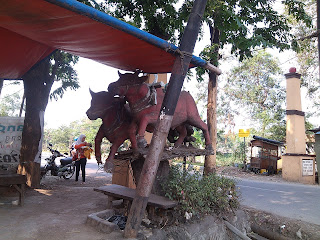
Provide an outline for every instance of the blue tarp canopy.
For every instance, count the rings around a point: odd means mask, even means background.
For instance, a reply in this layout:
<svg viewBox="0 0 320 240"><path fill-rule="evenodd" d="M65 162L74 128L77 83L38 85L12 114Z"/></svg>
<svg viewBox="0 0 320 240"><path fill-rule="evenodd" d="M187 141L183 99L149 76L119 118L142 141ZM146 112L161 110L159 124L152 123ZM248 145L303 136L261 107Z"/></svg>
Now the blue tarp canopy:
<svg viewBox="0 0 320 240"><path fill-rule="evenodd" d="M22 77L32 66L46 57L56 49L62 50L78 56L88 58L109 66L123 70L132 71L139 69L147 73L162 73L171 72L176 55L177 47L160 38L145 32L95 9L73 0L0 0L0 78L7 79L17 79ZM190 67L199 66L216 71L214 67L198 57L193 56Z"/></svg>

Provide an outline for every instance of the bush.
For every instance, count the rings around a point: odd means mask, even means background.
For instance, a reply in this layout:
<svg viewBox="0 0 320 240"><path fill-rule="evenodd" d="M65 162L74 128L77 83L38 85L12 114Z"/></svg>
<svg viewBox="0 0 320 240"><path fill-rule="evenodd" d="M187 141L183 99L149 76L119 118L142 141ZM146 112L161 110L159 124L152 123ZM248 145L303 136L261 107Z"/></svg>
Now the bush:
<svg viewBox="0 0 320 240"><path fill-rule="evenodd" d="M194 216L201 216L205 214L218 213L231 210L233 208L237 208L239 204L237 194L235 191L235 182L234 180L212 174L208 176L202 176L199 172L195 171L195 173L188 172L184 172L177 166L171 166L168 178L163 181L162 187L167 197L178 202L177 210L183 217L186 212L190 213Z"/></svg>
<svg viewBox="0 0 320 240"><path fill-rule="evenodd" d="M225 155L217 153L216 158L216 162L217 166L235 166L233 165L243 163L243 158L242 156L237 154Z"/></svg>

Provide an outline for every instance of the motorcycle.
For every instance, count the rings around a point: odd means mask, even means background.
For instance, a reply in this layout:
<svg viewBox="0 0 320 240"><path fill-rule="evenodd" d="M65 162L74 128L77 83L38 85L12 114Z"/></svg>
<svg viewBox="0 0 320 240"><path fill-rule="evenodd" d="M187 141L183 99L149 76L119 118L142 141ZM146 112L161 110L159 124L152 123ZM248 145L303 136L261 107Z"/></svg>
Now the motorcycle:
<svg viewBox="0 0 320 240"><path fill-rule="evenodd" d="M48 148L50 151L52 155L44 160L47 162L43 168L42 166L40 170L41 172L41 180L49 171L51 172L51 176L55 176L62 177L65 179L70 179L73 175L75 170L74 161L72 161L72 158L60 153L59 151L52 148L52 144L49 144ZM55 162L56 158L58 158L59 157L65 157L60 159L60 166L57 166Z"/></svg>

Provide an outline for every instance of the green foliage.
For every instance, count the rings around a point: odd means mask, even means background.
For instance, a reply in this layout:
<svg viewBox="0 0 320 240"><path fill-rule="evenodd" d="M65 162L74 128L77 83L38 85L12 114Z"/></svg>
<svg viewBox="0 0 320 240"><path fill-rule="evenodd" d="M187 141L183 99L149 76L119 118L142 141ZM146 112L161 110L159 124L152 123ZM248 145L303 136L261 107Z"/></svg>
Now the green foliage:
<svg viewBox="0 0 320 240"><path fill-rule="evenodd" d="M235 181L231 179L218 176L214 174L207 176L202 176L196 171L193 175L189 172L184 172L177 166L171 166L169 176L162 184L163 189L167 197L178 202L179 204L177 210L184 217L185 212L191 213L194 215L201 216L205 214L216 213L227 211L238 206L238 197L235 188Z"/></svg>
<svg viewBox="0 0 320 240"><path fill-rule="evenodd" d="M21 105L22 99L19 93L14 93L10 95L6 95L1 99L0 106L0 116L4 116L17 117L19 113L19 110Z"/></svg>
<svg viewBox="0 0 320 240"><path fill-rule="evenodd" d="M211 44L204 49L200 55L207 60L217 66L220 58L219 49L223 49L226 45L231 45L231 54L239 57L241 62L246 57L251 57L254 51L258 48L276 48L280 50L289 49L297 45L293 35L291 33L291 28L290 21L294 19L299 22L303 22L307 26L311 26L311 18L304 9L305 5L303 1L291 0L282 1L282 4L288 9L287 14L282 14L273 9L275 0L266 0L262 1L258 0L236 0L218 1L208 0L203 19L208 24L210 32ZM186 22L192 9L193 1L185 1L180 10L181 18ZM202 69L197 69L198 82L203 80L202 76L205 71Z"/></svg>
<svg viewBox="0 0 320 240"><path fill-rule="evenodd" d="M199 148L204 148L205 146L205 142L202 130L196 129L198 128L193 128L194 130L194 132L192 136L196 138L196 141L192 143L193 146Z"/></svg>
<svg viewBox="0 0 320 240"><path fill-rule="evenodd" d="M102 6L101 5L96 2L98 1L92 0L77 0L77 1L85 4L99 10L102 10Z"/></svg>
<svg viewBox="0 0 320 240"><path fill-rule="evenodd" d="M294 29L294 33L296 38L297 46L299 51L296 55L299 68L298 72L301 74L301 85L307 89L308 96L308 101L314 105L315 109L313 109L313 114L319 116L320 98L320 93L319 86L320 82L319 73L318 44L316 35L317 27L316 20L317 22L316 12L317 4L315 0L305 0L306 7L305 8L308 13L313 16L312 27L305 24L292 20L292 24Z"/></svg>
<svg viewBox="0 0 320 240"><path fill-rule="evenodd" d="M53 75L55 79L57 79L56 83L58 86L53 90L52 91L50 95L50 99L53 99L57 100L59 96L61 99L64 93L67 89L75 90L79 88L80 87L78 81L77 72L73 69L74 65L78 62L79 58L79 57L70 54L62 51L55 51L51 56L51 75Z"/></svg>
<svg viewBox="0 0 320 240"><path fill-rule="evenodd" d="M285 90L280 84L282 78L280 77L281 71L276 60L272 58L272 56L264 51L260 51L251 58L247 58L241 63L239 67L235 67L231 72L224 90L227 95L237 107L241 107L243 112L247 112L248 116L255 124L261 137L273 137L271 135L271 130L275 131L275 127L282 123L285 115L284 102L285 104ZM279 127L279 131L283 131ZM269 136L265 133L270 133Z"/></svg>
<svg viewBox="0 0 320 240"><path fill-rule="evenodd" d="M62 126L57 129L45 129L44 136L43 147L44 151L47 147L48 143L52 143L55 149L57 149L62 152L69 152L71 146L75 139L81 134L86 134L86 141L90 143L94 146L94 140L97 133L102 123L101 119L96 120L92 121L86 118L79 121L72 122L67 126ZM101 151L103 154L107 154L110 148L110 144L105 138L101 145Z"/></svg>
<svg viewBox="0 0 320 240"><path fill-rule="evenodd" d="M45 150L47 147L49 143L53 144L53 148L58 150L62 152L67 152L67 154L70 150L71 145L73 141L72 129L66 126L61 126L57 129L45 129L44 134L43 150Z"/></svg>
<svg viewBox="0 0 320 240"><path fill-rule="evenodd" d="M233 166L236 164L242 164L243 162L243 158L240 151L242 150L240 148L239 151L231 153L217 153L216 160L216 165L219 166Z"/></svg>
<svg viewBox="0 0 320 240"><path fill-rule="evenodd" d="M232 166L237 163L242 163L244 159L245 154L244 151L245 148L247 153L248 151L248 143L247 145L248 140L246 138L246 142L244 142L244 139L237 136L239 135L232 133L223 134L222 131L218 136L217 153L216 162L218 166Z"/></svg>
<svg viewBox="0 0 320 240"><path fill-rule="evenodd" d="M105 0L106 7L112 10L108 13L135 26L159 37L168 40L175 41L175 31L182 26L181 20L179 18L175 5L179 1L175 0L148 0L140 1L132 0L134 1L126 0Z"/></svg>

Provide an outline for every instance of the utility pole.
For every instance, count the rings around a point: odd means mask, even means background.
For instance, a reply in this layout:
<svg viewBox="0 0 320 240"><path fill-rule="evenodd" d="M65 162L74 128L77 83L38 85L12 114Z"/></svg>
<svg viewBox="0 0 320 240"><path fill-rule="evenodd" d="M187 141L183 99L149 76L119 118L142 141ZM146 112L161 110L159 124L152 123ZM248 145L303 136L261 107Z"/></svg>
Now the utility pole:
<svg viewBox="0 0 320 240"><path fill-rule="evenodd" d="M165 96L161 107L160 114L151 142L136 190L136 194L129 213L124 234L125 238L132 238L136 237L144 214L155 178L166 140L172 121L175 110L184 80L186 74L188 70L193 51L198 34L202 18L205 8L207 0L196 0L195 2L182 38L180 46L176 52L177 56L174 63L171 76Z"/></svg>

